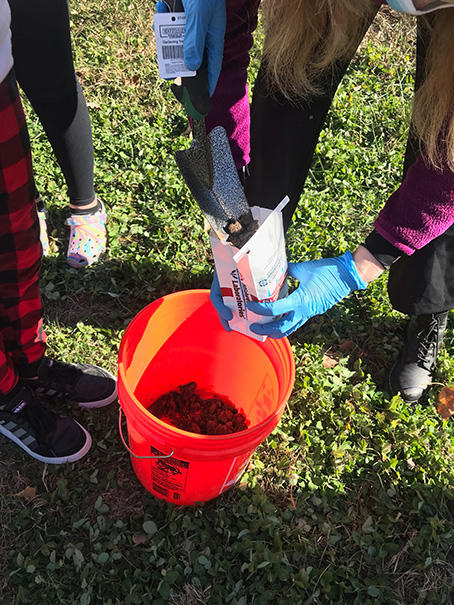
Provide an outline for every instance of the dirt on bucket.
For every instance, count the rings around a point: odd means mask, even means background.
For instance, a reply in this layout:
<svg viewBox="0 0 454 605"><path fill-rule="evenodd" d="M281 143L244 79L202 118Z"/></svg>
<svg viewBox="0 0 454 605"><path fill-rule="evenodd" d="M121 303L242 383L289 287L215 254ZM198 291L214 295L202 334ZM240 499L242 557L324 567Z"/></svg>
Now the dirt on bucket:
<svg viewBox="0 0 454 605"><path fill-rule="evenodd" d="M197 385L194 381L178 387L178 390L172 391L163 395L153 402L148 411L163 421L180 429L199 434L212 435L228 434L237 432L247 429L246 419L243 413L239 412L227 398L222 398L214 395L208 398L202 398L197 391Z"/></svg>

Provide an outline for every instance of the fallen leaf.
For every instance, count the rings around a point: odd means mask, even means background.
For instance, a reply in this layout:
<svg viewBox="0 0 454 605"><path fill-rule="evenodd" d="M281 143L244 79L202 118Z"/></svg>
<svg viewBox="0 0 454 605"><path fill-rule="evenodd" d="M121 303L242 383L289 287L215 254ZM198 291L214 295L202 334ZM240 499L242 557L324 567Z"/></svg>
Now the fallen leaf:
<svg viewBox="0 0 454 605"><path fill-rule="evenodd" d="M346 339L348 340L341 341L339 344L339 348L340 350L349 351L353 349L354 344L352 340L350 339Z"/></svg>
<svg viewBox="0 0 454 605"><path fill-rule="evenodd" d="M437 406L437 410L443 419L449 419L454 413L454 388L452 387L444 386L438 396L439 405Z"/></svg>
<svg viewBox="0 0 454 605"><path fill-rule="evenodd" d="M323 367L329 369L334 368L337 364L338 366L340 356L338 352L328 351L326 351L323 356L322 363Z"/></svg>
<svg viewBox="0 0 454 605"><path fill-rule="evenodd" d="M134 544L138 545L141 544L145 543L147 540L147 536L144 534L135 534L132 539Z"/></svg>
<svg viewBox="0 0 454 605"><path fill-rule="evenodd" d="M27 486L21 491L13 495L17 497L23 498L29 502L36 498L36 489L35 487Z"/></svg>

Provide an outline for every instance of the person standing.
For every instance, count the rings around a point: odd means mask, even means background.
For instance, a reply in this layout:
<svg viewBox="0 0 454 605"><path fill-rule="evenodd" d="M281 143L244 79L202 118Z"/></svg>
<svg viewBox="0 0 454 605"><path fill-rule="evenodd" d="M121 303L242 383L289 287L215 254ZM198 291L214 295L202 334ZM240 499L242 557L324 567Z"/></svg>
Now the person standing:
<svg viewBox="0 0 454 605"><path fill-rule="evenodd" d="M116 380L106 370L87 364L69 364L46 356L46 337L42 323L42 309L39 285L39 274L42 251L39 236L39 226L28 132L15 78L11 48L10 11L7 0L0 0L0 434L12 441L32 457L44 463L59 464L73 462L85 456L91 447L92 440L88 431L72 418L57 414L44 403L45 397L59 397L65 402L77 402L82 407L89 408L107 405L115 400L117 395Z"/></svg>
<svg viewBox="0 0 454 605"><path fill-rule="evenodd" d="M291 333L313 316L323 313L354 290L363 289L384 271L389 269L388 290L393 308L410 315L406 342L390 374L390 390L410 402L418 402L431 382L437 356L447 324L448 311L454 307L454 111L454 81L451 37L454 25L453 1L395 0L388 2L392 7L418 16L416 87L411 130L405 158L403 183L389 198L375 222L375 229L358 249L335 258L290 264L290 274L300 282L298 288L288 297L272 303L248 303L254 313L278 317L269 323L252 327L257 333L279 338ZM317 12L310 1L269 0L263 2L266 28L264 58L254 89L252 108L251 161L245 187L249 204L273 208L287 193L291 200L284 212L284 221L287 228L296 209L310 166L317 141L335 92L356 49L378 10L378 4L367 0L320 0ZM212 288L212 300L223 321L231 319L231 312L223 304L215 275Z"/></svg>
<svg viewBox="0 0 454 605"><path fill-rule="evenodd" d="M435 12L454 7L454 0L388 0L391 8L418 16L416 91L412 124L405 158L403 184L391 195L375 222L375 229L358 249L336 258L290 264L290 274L299 280L299 288L289 296L274 303L249 303L251 310L260 314L279 317L270 323L252 326L257 333L279 338L291 333L313 316L323 313L354 290L367 288L368 283L389 268L388 290L393 308L411 316L403 350L390 375L390 389L410 402L419 400L430 382L447 323L448 311L454 307L454 281L452 273L454 262L454 87L452 65L451 38L454 25L454 11ZM213 106L206 119L207 131L218 124L226 128L237 167L241 171L248 164L250 142L252 150L245 187L248 204L272 208L288 193L290 202L284 211L284 222L287 229L301 195L319 135L336 90L360 42L383 2L371 0L319 0L316 11L310 0L263 0L266 32L263 62L254 89L252 108L252 134L249 140L249 109L246 84L246 73L259 2L255 0L182 0L187 21L183 50L185 64L191 69L199 69L205 52L208 60L208 81ZM224 324L231 318L231 311L223 305L218 280L214 275L211 298Z"/></svg>
<svg viewBox="0 0 454 605"><path fill-rule="evenodd" d="M11 12L12 45L16 78L35 111L45 131L64 176L68 189L70 215L66 222L70 230L67 258L68 265L76 268L88 266L98 261L106 246L106 211L103 203L96 197L94 187L94 156L91 125L86 102L75 72L72 54L68 0L8 0ZM38 191L34 191L39 211L41 239L44 254L48 254L49 250L46 222L46 211Z"/></svg>

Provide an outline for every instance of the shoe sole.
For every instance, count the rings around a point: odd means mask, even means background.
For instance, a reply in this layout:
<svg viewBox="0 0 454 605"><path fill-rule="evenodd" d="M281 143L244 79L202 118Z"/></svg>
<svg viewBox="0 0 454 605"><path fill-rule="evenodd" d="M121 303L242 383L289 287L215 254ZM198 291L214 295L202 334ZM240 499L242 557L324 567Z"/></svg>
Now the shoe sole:
<svg viewBox="0 0 454 605"><path fill-rule="evenodd" d="M115 377L110 373L105 370L103 370L107 375L115 381L115 388L111 395L106 398L102 400L93 401L85 402L76 402L81 408L85 408L90 409L98 408L106 406L114 402L118 398L117 387L117 381ZM101 370L98 366L94 366Z"/></svg>
<svg viewBox="0 0 454 605"><path fill-rule="evenodd" d="M88 263L86 262L79 262L71 257L67 257L67 265L72 268L76 268L76 269L88 267L93 265L100 261L101 257L104 253L105 253L106 249L105 247L104 249L99 255L97 259L93 261Z"/></svg>
<svg viewBox="0 0 454 605"><path fill-rule="evenodd" d="M0 425L0 433L7 437L33 458L43 463L59 465L60 464L71 463L79 460L85 456L91 448L92 440L90 433L82 426L75 420L74 421L83 431L86 437L86 444L77 452L68 456L58 457L46 457L38 454L32 450L31 450L12 433Z"/></svg>

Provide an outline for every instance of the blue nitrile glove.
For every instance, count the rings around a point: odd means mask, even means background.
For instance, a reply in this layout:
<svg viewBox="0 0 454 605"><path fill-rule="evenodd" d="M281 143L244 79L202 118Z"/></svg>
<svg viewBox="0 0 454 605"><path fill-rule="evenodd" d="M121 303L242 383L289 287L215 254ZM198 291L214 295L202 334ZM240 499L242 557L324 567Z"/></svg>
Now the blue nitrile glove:
<svg viewBox="0 0 454 605"><path fill-rule="evenodd" d="M183 5L186 16L186 26L183 47L183 54L184 62L187 68L195 71L200 67L206 48L208 67L208 87L210 96L214 91L220 74L223 57L225 28L226 28L226 11L225 0L182 0ZM164 1L159 0L156 4L156 11L161 13L169 11Z"/></svg>
<svg viewBox="0 0 454 605"><path fill-rule="evenodd" d="M270 303L248 302L247 308L257 314L267 316L283 316L267 324L252 323L250 329L257 334L270 336L272 338L280 338L288 335L304 324L311 317L322 314L352 292L359 289L365 289L368 284L362 280L358 273L351 253L347 252L339 257L296 263L289 263L289 275L299 280L298 288L287 297Z"/></svg>
<svg viewBox="0 0 454 605"><path fill-rule="evenodd" d="M232 310L224 304L222 296L219 282L216 270L215 270L212 284L210 294L210 299L213 305L219 316L220 321L225 330L229 332L231 329L228 323L233 317Z"/></svg>

